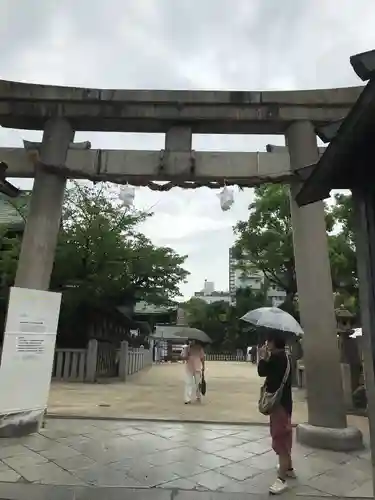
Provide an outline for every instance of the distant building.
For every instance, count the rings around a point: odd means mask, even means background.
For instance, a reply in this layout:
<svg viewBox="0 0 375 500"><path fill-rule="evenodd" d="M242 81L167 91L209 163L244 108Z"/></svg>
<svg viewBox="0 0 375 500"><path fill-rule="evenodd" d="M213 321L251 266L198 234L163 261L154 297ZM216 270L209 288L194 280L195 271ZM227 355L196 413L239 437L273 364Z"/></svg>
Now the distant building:
<svg viewBox="0 0 375 500"><path fill-rule="evenodd" d="M250 288L255 291L260 291L264 285L265 277L262 271L255 270L250 272L246 272L238 268L238 261L234 255L233 248L229 248L229 291L231 303L235 304L236 291L240 288ZM282 288L272 284L268 287L267 294L267 298L271 305L276 307L283 303L287 294Z"/></svg>
<svg viewBox="0 0 375 500"><path fill-rule="evenodd" d="M286 294L285 290L280 287L274 286L276 285L272 285L268 287L267 292L267 296L270 301L272 305L272 306L277 307L283 303L284 302L286 298Z"/></svg>
<svg viewBox="0 0 375 500"><path fill-rule="evenodd" d="M210 282L205 279L203 290L194 293L194 297L202 300L209 304L222 301L225 302L230 303L231 301L230 293L227 291L215 291L214 282Z"/></svg>
<svg viewBox="0 0 375 500"><path fill-rule="evenodd" d="M25 225L25 218L27 214L29 201L30 201L31 191L24 191L15 199L11 199L4 194L0 192L0 228L6 228L9 233L22 235Z"/></svg>

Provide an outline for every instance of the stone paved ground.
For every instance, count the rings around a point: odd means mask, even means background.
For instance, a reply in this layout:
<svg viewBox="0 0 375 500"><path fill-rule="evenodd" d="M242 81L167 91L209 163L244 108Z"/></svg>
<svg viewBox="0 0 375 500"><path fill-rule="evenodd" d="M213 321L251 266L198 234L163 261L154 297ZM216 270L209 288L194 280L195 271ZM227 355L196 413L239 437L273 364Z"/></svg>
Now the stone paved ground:
<svg viewBox="0 0 375 500"><path fill-rule="evenodd" d="M254 495L267 495L269 483L275 479L275 457L270 448L268 429L264 426L240 426L154 422L121 422L117 421L54 419L48 421L46 428L39 434L24 438L1 441L0 458L0 498L32 500L36 498L71 499L146 499L161 500L178 499L215 500L244 499ZM372 497L370 453L367 449L354 453L337 453L315 450L295 444L294 459L299 479L291 483L291 490L283 498L293 498L297 495L316 497L331 496ZM112 487L107 490L92 487ZM137 488L137 492L128 489Z"/></svg>
<svg viewBox="0 0 375 500"><path fill-rule="evenodd" d="M237 362L207 362L207 394L201 407L187 406L183 405L183 384L184 368L182 364L169 364L155 365L131 378L127 383L94 384L52 383L48 409L50 414L77 416L162 419L241 423L264 423L268 420L257 412L257 403L261 381L257 374L255 366L250 363ZM307 411L304 391L296 391L294 395L295 402L294 415L294 422L305 422L307 418Z"/></svg>

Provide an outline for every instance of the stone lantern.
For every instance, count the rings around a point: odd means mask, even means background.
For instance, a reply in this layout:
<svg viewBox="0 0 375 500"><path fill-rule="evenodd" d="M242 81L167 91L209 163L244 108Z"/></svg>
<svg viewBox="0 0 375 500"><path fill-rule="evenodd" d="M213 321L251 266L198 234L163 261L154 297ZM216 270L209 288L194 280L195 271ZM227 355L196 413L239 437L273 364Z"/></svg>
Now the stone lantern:
<svg viewBox="0 0 375 500"><path fill-rule="evenodd" d="M359 346L358 339L349 337L353 331L355 319L355 315L342 306L335 310L336 315L338 340L340 351L340 357L343 385L345 401L348 408L353 408L353 394L361 384L362 370L362 359Z"/></svg>

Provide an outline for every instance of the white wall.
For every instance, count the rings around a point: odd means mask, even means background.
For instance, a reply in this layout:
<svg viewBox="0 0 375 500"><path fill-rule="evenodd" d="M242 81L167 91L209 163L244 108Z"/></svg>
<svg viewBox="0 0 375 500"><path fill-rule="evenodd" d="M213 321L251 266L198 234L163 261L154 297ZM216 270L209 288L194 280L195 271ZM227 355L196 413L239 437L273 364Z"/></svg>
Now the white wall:
<svg viewBox="0 0 375 500"><path fill-rule="evenodd" d="M208 304L211 304L215 302L223 302L230 303L231 299L229 293L226 295L204 295L197 297Z"/></svg>

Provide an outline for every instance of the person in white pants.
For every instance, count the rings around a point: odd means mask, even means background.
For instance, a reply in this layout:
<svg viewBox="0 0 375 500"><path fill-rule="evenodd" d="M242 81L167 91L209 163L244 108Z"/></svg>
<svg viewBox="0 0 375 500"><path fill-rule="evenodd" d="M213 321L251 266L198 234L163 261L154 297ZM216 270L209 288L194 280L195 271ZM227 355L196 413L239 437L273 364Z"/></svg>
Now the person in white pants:
<svg viewBox="0 0 375 500"><path fill-rule="evenodd" d="M185 404L191 404L193 396L199 403L201 400L200 384L202 379L202 373L204 373L205 365L205 358L203 346L198 341L193 341L190 345L186 347L181 357L186 361L185 366L185 391L184 398Z"/></svg>

